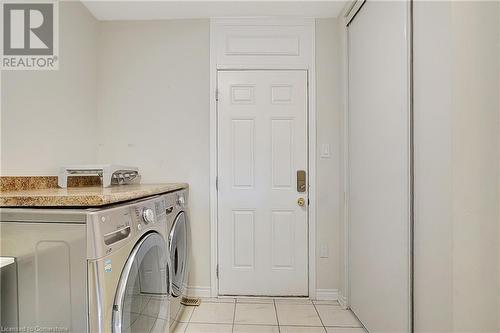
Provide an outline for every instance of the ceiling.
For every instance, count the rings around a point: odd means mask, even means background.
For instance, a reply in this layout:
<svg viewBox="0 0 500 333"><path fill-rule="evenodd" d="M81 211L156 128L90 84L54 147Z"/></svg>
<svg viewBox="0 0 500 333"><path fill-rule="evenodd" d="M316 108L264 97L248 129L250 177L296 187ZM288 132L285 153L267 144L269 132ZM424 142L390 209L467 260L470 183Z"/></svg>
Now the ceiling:
<svg viewBox="0 0 500 333"><path fill-rule="evenodd" d="M267 1L263 0L253 1L171 1L167 0L161 1L132 1L116 0L108 1L95 0L91 1L81 1L98 20L151 20L193 18L226 17L240 17L245 16L249 17L264 16L307 17L335 17L339 16L346 2L338 0L320 1Z"/></svg>

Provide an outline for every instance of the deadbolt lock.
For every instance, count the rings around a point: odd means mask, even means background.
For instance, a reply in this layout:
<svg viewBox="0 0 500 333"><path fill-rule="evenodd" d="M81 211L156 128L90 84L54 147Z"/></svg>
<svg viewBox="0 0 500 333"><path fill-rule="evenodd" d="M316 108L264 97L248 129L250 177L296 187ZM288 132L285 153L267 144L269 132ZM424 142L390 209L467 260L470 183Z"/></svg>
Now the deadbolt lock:
<svg viewBox="0 0 500 333"><path fill-rule="evenodd" d="M297 192L302 193L306 192L307 185L306 184L306 174L305 170L297 170Z"/></svg>

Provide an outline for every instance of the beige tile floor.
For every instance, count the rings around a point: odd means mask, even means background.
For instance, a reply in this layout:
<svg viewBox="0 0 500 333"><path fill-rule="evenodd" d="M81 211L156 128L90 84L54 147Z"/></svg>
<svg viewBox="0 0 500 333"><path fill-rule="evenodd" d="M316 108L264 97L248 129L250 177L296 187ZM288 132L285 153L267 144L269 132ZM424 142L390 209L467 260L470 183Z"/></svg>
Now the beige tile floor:
<svg viewBox="0 0 500 333"><path fill-rule="evenodd" d="M242 298L222 298L220 299L203 299L200 307L188 307L183 315L180 323L175 328L174 333L197 333L201 332L212 333L330 333L366 333L352 311L342 309L336 301L311 301L307 299Z"/></svg>

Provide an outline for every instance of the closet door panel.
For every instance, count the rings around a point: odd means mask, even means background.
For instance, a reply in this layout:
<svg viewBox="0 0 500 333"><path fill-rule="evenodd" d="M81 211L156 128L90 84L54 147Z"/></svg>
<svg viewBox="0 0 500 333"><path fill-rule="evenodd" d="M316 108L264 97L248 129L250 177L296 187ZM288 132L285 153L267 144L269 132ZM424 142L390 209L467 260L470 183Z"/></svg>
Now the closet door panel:
<svg viewBox="0 0 500 333"><path fill-rule="evenodd" d="M353 311L371 333L409 332L410 322L410 260L409 241L410 209L409 122L408 73L407 2L376 2L366 1L348 27L349 83L349 164L350 168L349 205L349 227L350 303Z"/></svg>

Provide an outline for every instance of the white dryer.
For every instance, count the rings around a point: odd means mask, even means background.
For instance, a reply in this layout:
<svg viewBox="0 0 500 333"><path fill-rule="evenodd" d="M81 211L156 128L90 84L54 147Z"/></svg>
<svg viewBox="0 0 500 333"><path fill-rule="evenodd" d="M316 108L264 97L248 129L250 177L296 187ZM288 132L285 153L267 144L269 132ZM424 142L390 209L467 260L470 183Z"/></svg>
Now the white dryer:
<svg viewBox="0 0 500 333"><path fill-rule="evenodd" d="M188 212L188 189L184 189L178 191L166 194L163 196L166 209L167 228L168 240L167 244L170 254L170 259L172 270L172 274L171 279L172 283L170 308L171 306L170 327L172 328L178 323L184 310L184 306L181 304L182 298L187 296L186 292L189 273L190 249L191 236Z"/></svg>

